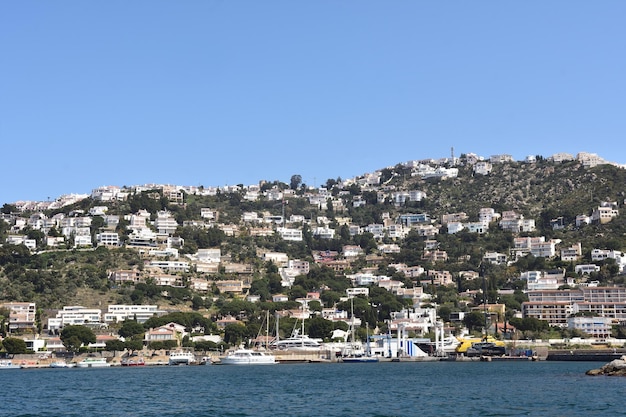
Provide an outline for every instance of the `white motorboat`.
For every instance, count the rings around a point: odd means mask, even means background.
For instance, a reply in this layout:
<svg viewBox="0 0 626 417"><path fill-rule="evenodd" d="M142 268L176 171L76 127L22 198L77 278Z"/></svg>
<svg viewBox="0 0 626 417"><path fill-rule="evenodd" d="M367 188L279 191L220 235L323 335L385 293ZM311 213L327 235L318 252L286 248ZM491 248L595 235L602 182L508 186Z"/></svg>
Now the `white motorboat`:
<svg viewBox="0 0 626 417"><path fill-rule="evenodd" d="M20 369L21 366L16 364L13 364L11 360L0 360L0 370L5 369Z"/></svg>
<svg viewBox="0 0 626 417"><path fill-rule="evenodd" d="M172 351L169 356L168 365L190 365L196 362L195 356L193 352L187 351Z"/></svg>
<svg viewBox="0 0 626 417"><path fill-rule="evenodd" d="M274 355L268 354L264 352L247 349L239 349L220 359L220 364L229 365L268 365L277 363Z"/></svg>
<svg viewBox="0 0 626 417"><path fill-rule="evenodd" d="M89 357L81 361L76 364L76 367L80 368L84 368L109 367L112 365L106 361L106 358L93 358Z"/></svg>
<svg viewBox="0 0 626 417"><path fill-rule="evenodd" d="M322 347L321 343L318 340L310 338L308 335L303 334L301 335L296 331L291 337L270 343L270 348L280 350L320 350Z"/></svg>
<svg viewBox="0 0 626 417"><path fill-rule="evenodd" d="M68 363L64 360L57 360L52 362L51 362L49 366L51 368L71 368L77 366L74 364Z"/></svg>

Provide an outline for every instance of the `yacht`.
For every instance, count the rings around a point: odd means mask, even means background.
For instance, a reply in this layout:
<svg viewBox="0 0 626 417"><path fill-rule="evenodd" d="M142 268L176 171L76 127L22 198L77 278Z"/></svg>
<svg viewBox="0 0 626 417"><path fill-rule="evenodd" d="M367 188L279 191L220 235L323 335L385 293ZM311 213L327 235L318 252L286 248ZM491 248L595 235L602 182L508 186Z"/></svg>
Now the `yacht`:
<svg viewBox="0 0 626 417"><path fill-rule="evenodd" d="M419 348L426 353L432 356L436 355L441 354L447 355L455 353L457 348L460 344L459 339L452 335L449 335L439 342L439 346L437 346L437 343L433 341L428 339L422 340L417 341L416 343ZM439 348L440 352L436 352Z"/></svg>
<svg viewBox="0 0 626 417"><path fill-rule="evenodd" d="M192 364L196 362L194 352L186 351L175 351L170 353L168 363L168 365L188 365Z"/></svg>
<svg viewBox="0 0 626 417"><path fill-rule="evenodd" d="M220 359L220 364L229 365L264 365L277 364L275 356L264 352L247 349L239 349Z"/></svg>
<svg viewBox="0 0 626 417"><path fill-rule="evenodd" d="M81 361L76 364L76 367L81 368L88 368L105 367L109 367L112 365L106 361L106 358L95 358L89 357Z"/></svg>
<svg viewBox="0 0 626 417"><path fill-rule="evenodd" d="M322 347L321 343L318 340L310 338L307 334L301 334L296 330L291 337L270 343L270 348L278 350L320 350Z"/></svg>

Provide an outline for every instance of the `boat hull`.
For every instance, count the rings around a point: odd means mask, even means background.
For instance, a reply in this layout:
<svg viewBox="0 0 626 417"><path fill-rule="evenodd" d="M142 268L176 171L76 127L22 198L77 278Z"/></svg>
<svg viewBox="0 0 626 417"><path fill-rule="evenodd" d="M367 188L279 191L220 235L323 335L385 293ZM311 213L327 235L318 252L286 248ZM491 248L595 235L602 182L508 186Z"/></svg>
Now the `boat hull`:
<svg viewBox="0 0 626 417"><path fill-rule="evenodd" d="M220 364L229 365L272 365L277 363L275 357L272 355L266 354L262 352L244 349L237 350L226 356L220 359Z"/></svg>
<svg viewBox="0 0 626 417"><path fill-rule="evenodd" d="M379 362L379 359L375 357L357 357L353 358L342 358L341 361L345 363L375 363Z"/></svg>

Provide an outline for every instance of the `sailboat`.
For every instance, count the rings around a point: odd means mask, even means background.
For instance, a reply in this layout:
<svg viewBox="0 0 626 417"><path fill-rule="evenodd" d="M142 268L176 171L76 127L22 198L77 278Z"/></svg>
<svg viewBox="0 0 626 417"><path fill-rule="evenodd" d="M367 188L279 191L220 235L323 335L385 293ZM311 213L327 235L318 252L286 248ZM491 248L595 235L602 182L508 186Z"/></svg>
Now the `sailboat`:
<svg viewBox="0 0 626 417"><path fill-rule="evenodd" d="M366 322L366 349L364 352L362 344L356 344L354 332L354 324L353 303L351 303L351 344L342 352L341 361L347 363L368 363L379 362L379 358L371 354L369 335L369 326Z"/></svg>

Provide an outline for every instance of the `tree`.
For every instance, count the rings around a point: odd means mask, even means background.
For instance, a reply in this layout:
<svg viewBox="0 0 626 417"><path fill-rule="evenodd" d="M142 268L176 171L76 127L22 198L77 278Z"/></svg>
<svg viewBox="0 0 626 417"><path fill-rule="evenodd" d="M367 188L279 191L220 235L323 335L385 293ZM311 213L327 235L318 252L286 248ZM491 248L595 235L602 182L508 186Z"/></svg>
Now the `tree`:
<svg viewBox="0 0 626 417"><path fill-rule="evenodd" d="M1 213L5 214L9 214L14 213L19 211L16 206L11 204L5 203L0 210Z"/></svg>
<svg viewBox="0 0 626 417"><path fill-rule="evenodd" d="M301 175L297 174L295 174L291 176L290 183L290 188L293 190L297 190L301 183L302 183L302 179Z"/></svg>
<svg viewBox="0 0 626 417"><path fill-rule="evenodd" d="M232 345L238 345L243 339L246 334L246 328L244 325L236 323L232 323L227 325L226 326L224 332L224 341Z"/></svg>
<svg viewBox="0 0 626 417"><path fill-rule="evenodd" d="M143 349L143 337L139 335L133 335L131 338L125 341L125 348L132 352Z"/></svg>
<svg viewBox="0 0 626 417"><path fill-rule="evenodd" d="M440 318L446 322L450 320L450 315L452 311L452 308L448 305L441 305L438 309L438 314Z"/></svg>
<svg viewBox="0 0 626 417"><path fill-rule="evenodd" d="M201 296L197 295L195 295L192 299L192 309L194 310L198 310L203 307L204 307L204 301Z"/></svg>
<svg viewBox="0 0 626 417"><path fill-rule="evenodd" d="M136 335L142 335L145 333L145 329L142 325L135 321L131 320L125 320L122 325L118 332L121 337L127 338L132 337Z"/></svg>
<svg viewBox="0 0 626 417"><path fill-rule="evenodd" d="M468 314L466 314L463 320L464 325L468 328L470 332L477 328L485 326L485 317L483 312L477 311L473 311Z"/></svg>
<svg viewBox="0 0 626 417"><path fill-rule="evenodd" d="M63 328L60 336L61 340L68 351L75 353L77 353L82 345L86 345L96 342L96 336L90 328L82 325L68 325Z"/></svg>
<svg viewBox="0 0 626 417"><path fill-rule="evenodd" d="M26 344L24 340L19 338L14 338L8 337L10 338L6 338L2 341L2 345L6 351L10 354L20 354L27 353L27 348Z"/></svg>
<svg viewBox="0 0 626 417"><path fill-rule="evenodd" d="M315 338L330 339L334 326L332 322L321 317L315 317L307 320L307 332L310 337Z"/></svg>
<svg viewBox="0 0 626 417"><path fill-rule="evenodd" d="M105 350L114 352L114 357L116 353L116 352L125 350L125 343L122 341L117 339L115 340L111 340L106 342L105 345Z"/></svg>

